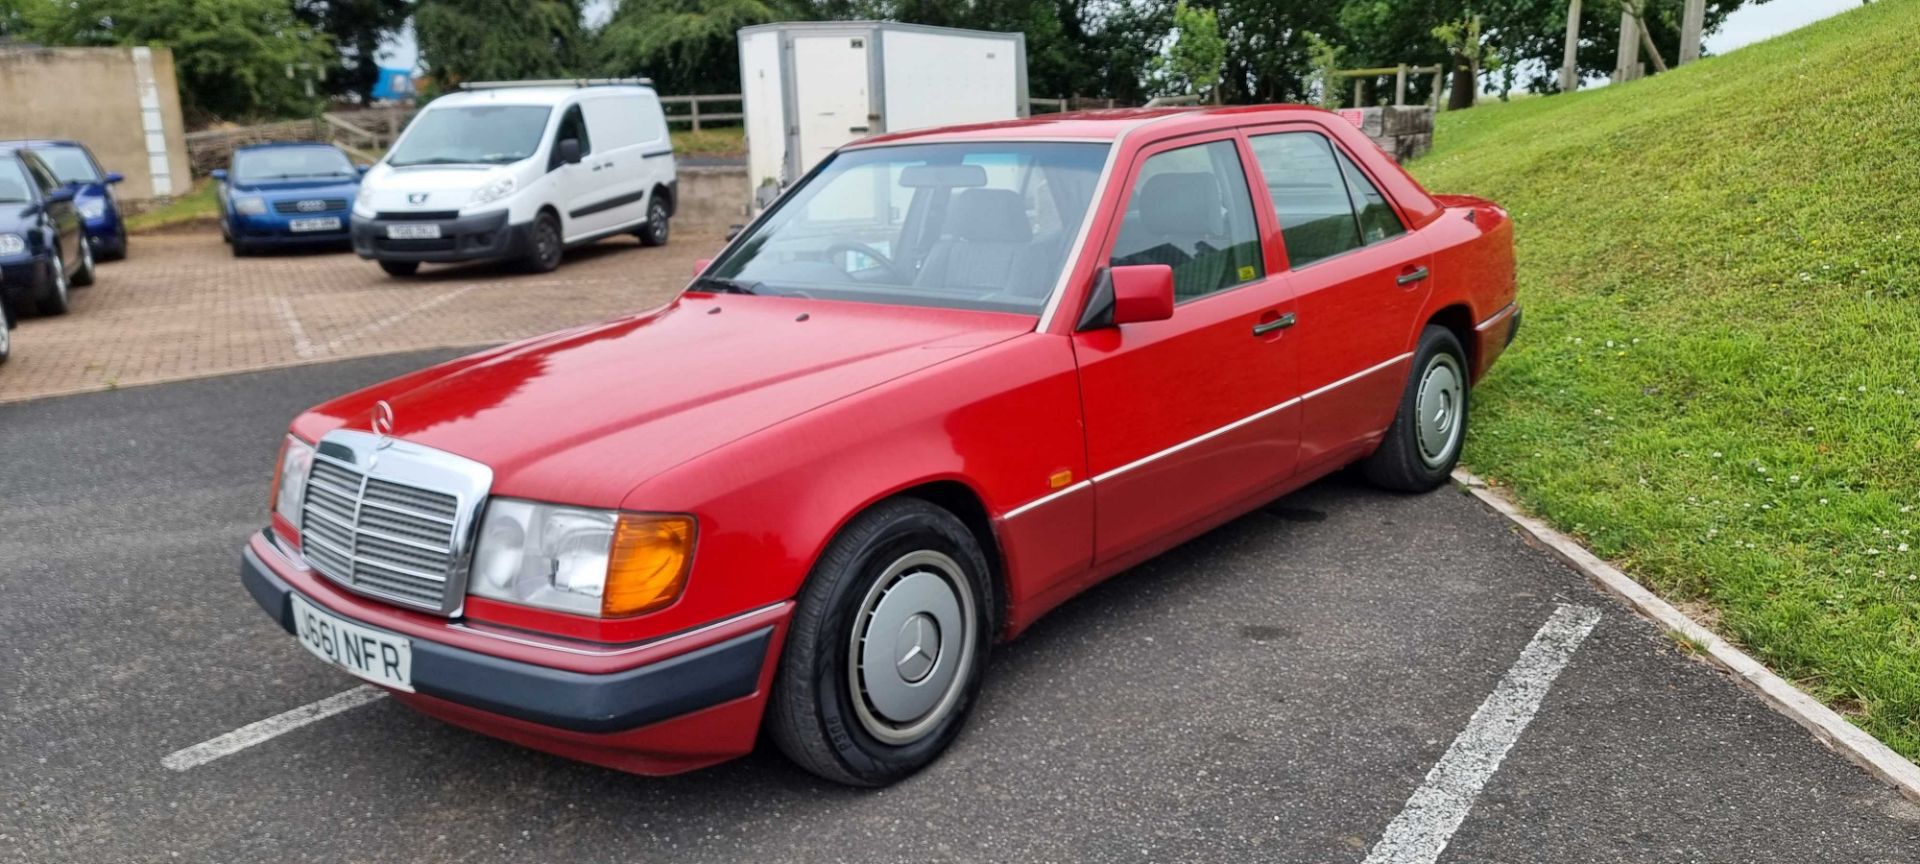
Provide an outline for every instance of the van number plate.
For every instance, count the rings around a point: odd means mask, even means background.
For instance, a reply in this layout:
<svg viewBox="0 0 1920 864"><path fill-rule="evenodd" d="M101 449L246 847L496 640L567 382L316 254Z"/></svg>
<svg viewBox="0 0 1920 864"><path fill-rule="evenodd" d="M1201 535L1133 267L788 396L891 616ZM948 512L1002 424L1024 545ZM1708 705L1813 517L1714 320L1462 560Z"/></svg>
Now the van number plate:
<svg viewBox="0 0 1920 864"><path fill-rule="evenodd" d="M386 227L387 237L391 239L437 239L441 237L441 227L437 224L391 224Z"/></svg>

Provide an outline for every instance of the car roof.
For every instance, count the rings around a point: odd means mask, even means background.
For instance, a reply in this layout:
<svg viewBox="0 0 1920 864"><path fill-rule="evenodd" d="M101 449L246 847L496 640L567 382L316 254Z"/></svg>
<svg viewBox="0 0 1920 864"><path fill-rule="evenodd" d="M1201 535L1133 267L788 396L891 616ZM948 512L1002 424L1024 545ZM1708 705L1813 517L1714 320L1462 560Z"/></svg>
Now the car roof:
<svg viewBox="0 0 1920 864"><path fill-rule="evenodd" d="M1263 122L1278 122L1310 116L1333 116L1322 109L1300 105L1253 105L1241 106L1121 108L1046 114L1011 120L883 134L862 140L849 148L910 142L952 142L972 140L1060 140L1117 141L1136 129L1151 125L1168 136L1227 126Z"/></svg>
<svg viewBox="0 0 1920 864"><path fill-rule="evenodd" d="M585 87L557 85L555 86L497 87L453 92L434 99L428 107L454 107L470 105L500 105L557 106L576 96L589 97L618 94L636 95L641 94L653 95L653 88L637 85L594 85Z"/></svg>
<svg viewBox="0 0 1920 864"><path fill-rule="evenodd" d="M21 148L68 146L78 147L82 149L87 149L83 143L73 139L18 139L12 140L0 141L0 147L12 149Z"/></svg>
<svg viewBox="0 0 1920 864"><path fill-rule="evenodd" d="M250 151L276 149L315 148L340 149L331 143L316 141L299 141L297 142L271 142L247 145L235 148L234 153Z"/></svg>

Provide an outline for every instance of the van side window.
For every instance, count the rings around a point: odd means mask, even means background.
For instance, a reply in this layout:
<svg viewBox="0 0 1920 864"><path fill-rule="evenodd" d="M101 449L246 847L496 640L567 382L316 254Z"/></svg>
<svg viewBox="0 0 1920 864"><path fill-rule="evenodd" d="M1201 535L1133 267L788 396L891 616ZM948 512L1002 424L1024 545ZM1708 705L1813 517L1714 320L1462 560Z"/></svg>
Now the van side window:
<svg viewBox="0 0 1920 864"><path fill-rule="evenodd" d="M1257 280L1264 275L1260 243L1244 169L1233 141L1217 141L1158 153L1145 161L1135 182L1111 259L1112 265L1167 264L1173 268L1177 303Z"/></svg>
<svg viewBox="0 0 1920 864"><path fill-rule="evenodd" d="M1358 217L1362 239L1368 245L1405 233L1405 229L1392 207L1368 178L1343 152L1336 150L1336 156L1346 179Z"/></svg>
<svg viewBox="0 0 1920 864"><path fill-rule="evenodd" d="M1328 139L1309 131L1251 136L1250 143L1263 176L1281 229L1290 268L1295 269L1363 246L1347 184Z"/></svg>
<svg viewBox="0 0 1920 864"><path fill-rule="evenodd" d="M568 109L561 118L554 140L556 145L560 141L572 138L579 140L580 151L583 156L592 152L590 139L580 106L576 104ZM559 166L556 147L554 156L550 158L549 171Z"/></svg>

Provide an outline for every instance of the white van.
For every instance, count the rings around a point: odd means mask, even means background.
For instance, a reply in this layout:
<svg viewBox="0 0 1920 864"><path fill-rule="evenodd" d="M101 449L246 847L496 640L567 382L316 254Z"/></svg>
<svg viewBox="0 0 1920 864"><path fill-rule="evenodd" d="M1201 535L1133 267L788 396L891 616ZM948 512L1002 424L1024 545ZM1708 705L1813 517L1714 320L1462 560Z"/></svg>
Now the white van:
<svg viewBox="0 0 1920 864"><path fill-rule="evenodd" d="M430 103L416 115L386 155L362 178L352 211L351 230L355 251L397 277L415 273L421 263L512 259L539 273L557 268L565 248L621 233L635 233L646 246L666 243L677 192L675 160L658 96L644 79L623 80L474 83Z"/></svg>

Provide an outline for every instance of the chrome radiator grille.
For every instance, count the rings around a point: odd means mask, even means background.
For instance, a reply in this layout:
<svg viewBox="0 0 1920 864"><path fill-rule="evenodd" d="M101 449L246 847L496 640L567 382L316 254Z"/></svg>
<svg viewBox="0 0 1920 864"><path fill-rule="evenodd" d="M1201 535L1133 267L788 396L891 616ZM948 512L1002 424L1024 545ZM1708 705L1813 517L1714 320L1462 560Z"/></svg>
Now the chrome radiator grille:
<svg viewBox="0 0 1920 864"><path fill-rule="evenodd" d="M467 529L491 476L475 477L467 460L399 442L367 446L372 436L354 432L335 432L324 438L309 474L301 514L302 552L314 570L355 592L448 615L461 606L465 588L464 568Z"/></svg>

